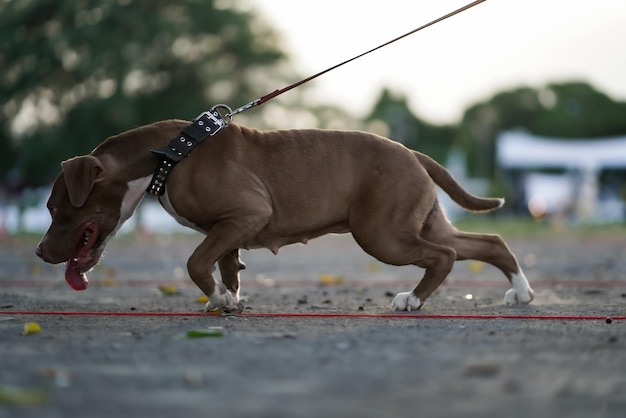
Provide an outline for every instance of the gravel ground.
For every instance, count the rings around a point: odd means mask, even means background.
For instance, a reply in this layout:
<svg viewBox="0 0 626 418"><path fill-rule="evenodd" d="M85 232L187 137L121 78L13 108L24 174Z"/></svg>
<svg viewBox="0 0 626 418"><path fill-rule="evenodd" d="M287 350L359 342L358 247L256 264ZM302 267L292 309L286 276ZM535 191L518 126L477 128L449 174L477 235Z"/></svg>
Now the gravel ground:
<svg viewBox="0 0 626 418"><path fill-rule="evenodd" d="M626 237L557 237L535 241L527 239L509 240L538 296L530 306L508 307L501 305L507 282L496 269L473 262L458 263L444 285L430 298L422 311L391 318L375 315L388 314L393 294L411 289L421 274L418 268L384 266L362 253L349 236L331 236L283 249L277 257L264 250L241 252L248 267L242 274L245 316L174 316L201 312L200 293L186 277L185 263L201 236L125 236L111 243L106 258L91 274L89 290L74 293L64 282L62 267L45 265L33 255L35 240L9 237L0 242L0 417L167 417L171 416L286 417L379 417L383 416L486 417L622 417L626 406L626 321L617 319L609 323L604 318L626 316ZM370 314L374 317L309 316L305 317L252 316L266 314ZM187 331L213 328L220 337L187 338ZM131 314L135 316L67 315L61 312L106 312ZM26 322L39 323L42 332L22 336ZM543 320L533 318L557 315L573 317ZM491 317L495 316L526 316L523 320ZM466 315L481 315L492 319L468 319ZM164 316L143 316L144 312L159 312ZM23 311L57 313L27 315Z"/></svg>

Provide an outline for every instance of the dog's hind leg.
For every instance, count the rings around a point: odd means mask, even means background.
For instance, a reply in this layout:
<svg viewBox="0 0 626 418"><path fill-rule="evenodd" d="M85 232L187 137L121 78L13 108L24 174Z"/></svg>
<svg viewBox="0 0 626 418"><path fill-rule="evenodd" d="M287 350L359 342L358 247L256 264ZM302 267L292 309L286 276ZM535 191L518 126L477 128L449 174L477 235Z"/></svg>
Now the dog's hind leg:
<svg viewBox="0 0 626 418"><path fill-rule="evenodd" d="M417 246L419 257L418 259L410 263L426 269L424 275L417 286L410 292L403 292L396 295L392 302L392 307L394 310L407 311L416 310L421 308L425 300L438 288L445 279L451 270L456 257L455 251L450 248L431 243L420 238Z"/></svg>
<svg viewBox="0 0 626 418"><path fill-rule="evenodd" d="M505 294L504 302L509 305L518 304L526 304L530 302L534 299L534 292L515 257L505 242L497 235L468 233L460 231L456 231L452 236L452 241L448 244L457 251L457 259L460 260L470 259L482 261L490 264L501 270L513 286Z"/></svg>
<svg viewBox="0 0 626 418"><path fill-rule="evenodd" d="M453 248L456 252L457 260L479 260L490 264L501 270L512 284L512 288L506 292L504 302L509 305L522 303L526 304L534 299L534 291L530 286L517 260L507 245L500 236L492 234L485 234L469 233L458 230L443 217L436 222L432 229L425 234L428 239L439 244Z"/></svg>
<svg viewBox="0 0 626 418"><path fill-rule="evenodd" d="M456 257L455 251L451 248L433 243L418 237L410 238L406 235L401 238L390 236L389 230L367 235L366 237L353 230L353 235L358 244L368 253L382 262L393 265L408 265L412 264L426 269L423 277L413 291L399 293L393 300L391 305L394 310L408 311L420 309L426 299L439 287L451 270Z"/></svg>

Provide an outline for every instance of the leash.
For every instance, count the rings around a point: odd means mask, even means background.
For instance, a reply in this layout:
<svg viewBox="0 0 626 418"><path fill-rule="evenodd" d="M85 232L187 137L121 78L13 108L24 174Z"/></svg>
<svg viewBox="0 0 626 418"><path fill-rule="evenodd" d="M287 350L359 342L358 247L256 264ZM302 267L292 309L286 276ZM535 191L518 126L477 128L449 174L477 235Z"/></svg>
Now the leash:
<svg viewBox="0 0 626 418"><path fill-rule="evenodd" d="M310 81L333 70L360 58L396 42L413 34L429 27L458 14L486 1L487 0L477 0L427 23L408 32L378 46L317 73L309 77L299 81L261 97L240 107L233 111L228 112L226 116L230 117L247 110L253 107L258 106L286 92Z"/></svg>
<svg viewBox="0 0 626 418"><path fill-rule="evenodd" d="M331 71L391 44L447 19L482 3L487 0L476 0L468 4L427 23L393 39L306 78L280 89L274 91L233 110L227 104L217 104L208 111L202 113L193 120L192 124L188 126L176 137L171 140L166 147L151 151L160 158L160 162L146 191L148 193L157 197L163 195L167 178L176 164L190 153L200 143L209 136L213 136L232 122L233 116L260 105L280 95Z"/></svg>

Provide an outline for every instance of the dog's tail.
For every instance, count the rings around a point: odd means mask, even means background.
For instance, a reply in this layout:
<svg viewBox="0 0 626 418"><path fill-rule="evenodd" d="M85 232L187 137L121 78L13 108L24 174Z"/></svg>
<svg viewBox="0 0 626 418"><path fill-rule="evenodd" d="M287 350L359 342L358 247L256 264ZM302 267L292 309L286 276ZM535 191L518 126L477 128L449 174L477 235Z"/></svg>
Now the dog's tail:
<svg viewBox="0 0 626 418"><path fill-rule="evenodd" d="M417 151L413 151L415 155L433 181L447 193L452 199L455 202L465 209L477 212L488 212L502 207L504 203L504 199L500 198L484 198L475 196L464 190L452 176L449 171L434 160L428 156Z"/></svg>

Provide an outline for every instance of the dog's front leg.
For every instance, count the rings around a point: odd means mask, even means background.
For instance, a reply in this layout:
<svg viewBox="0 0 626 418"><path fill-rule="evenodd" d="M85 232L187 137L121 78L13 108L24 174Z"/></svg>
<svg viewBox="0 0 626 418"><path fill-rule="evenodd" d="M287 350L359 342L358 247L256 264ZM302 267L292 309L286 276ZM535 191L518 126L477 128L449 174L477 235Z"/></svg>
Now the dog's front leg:
<svg viewBox="0 0 626 418"><path fill-rule="evenodd" d="M247 267L245 266L239 257L239 249L235 249L219 259L218 263L223 284L226 290L231 292L231 294L235 295L237 300L239 300L239 295L240 281L239 272Z"/></svg>
<svg viewBox="0 0 626 418"><path fill-rule="evenodd" d="M239 260L237 249L233 250L228 248L230 240L223 239L229 234L220 234L213 230L194 252L188 261L187 266L190 277L200 289L209 299L205 309L209 311L220 309L228 311L240 311L241 307L239 303L239 271L245 267ZM218 260L223 281L216 280L213 274L215 265Z"/></svg>

